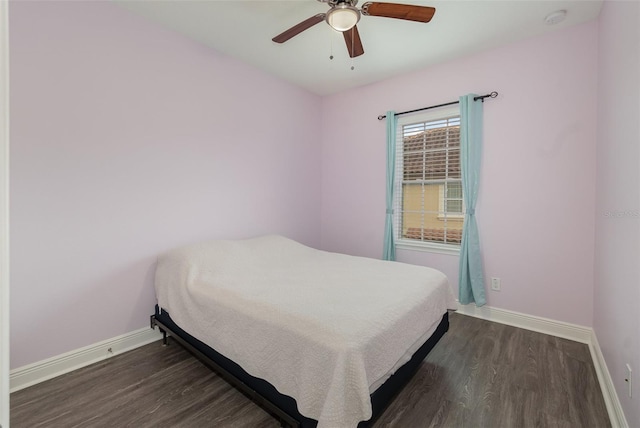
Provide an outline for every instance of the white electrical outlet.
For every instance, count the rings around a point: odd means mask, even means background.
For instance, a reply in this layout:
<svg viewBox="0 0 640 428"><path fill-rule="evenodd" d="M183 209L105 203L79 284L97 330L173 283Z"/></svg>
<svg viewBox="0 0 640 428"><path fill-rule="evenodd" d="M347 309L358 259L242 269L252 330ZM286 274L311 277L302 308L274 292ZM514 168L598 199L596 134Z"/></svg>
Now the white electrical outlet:
<svg viewBox="0 0 640 428"><path fill-rule="evenodd" d="M494 291L501 291L501 282L500 278L494 277L492 277L491 280L491 289Z"/></svg>
<svg viewBox="0 0 640 428"><path fill-rule="evenodd" d="M627 378L626 376L625 382L627 382L628 388L628 394L629 398L632 398L632 370L630 364L626 364L627 374Z"/></svg>

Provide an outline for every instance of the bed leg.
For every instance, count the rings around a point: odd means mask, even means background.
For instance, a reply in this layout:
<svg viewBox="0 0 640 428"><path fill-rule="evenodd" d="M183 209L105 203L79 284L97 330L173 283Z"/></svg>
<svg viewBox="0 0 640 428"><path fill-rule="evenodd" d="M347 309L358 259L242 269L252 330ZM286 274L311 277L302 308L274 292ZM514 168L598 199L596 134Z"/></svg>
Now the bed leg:
<svg viewBox="0 0 640 428"><path fill-rule="evenodd" d="M161 328L158 330L162 333L163 337L162 342L163 342L163 346L167 346L168 344L168 336L166 331ZM155 314L150 317L150 327L155 330L156 325L157 326L159 327L157 323L155 318Z"/></svg>

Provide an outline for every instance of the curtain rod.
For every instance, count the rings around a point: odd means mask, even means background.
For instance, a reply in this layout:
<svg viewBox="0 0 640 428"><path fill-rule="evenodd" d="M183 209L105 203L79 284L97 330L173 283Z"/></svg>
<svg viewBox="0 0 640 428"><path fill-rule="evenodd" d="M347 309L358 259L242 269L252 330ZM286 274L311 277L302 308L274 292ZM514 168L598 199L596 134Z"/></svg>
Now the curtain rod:
<svg viewBox="0 0 640 428"><path fill-rule="evenodd" d="M459 101L455 101L447 103L426 107L413 110L396 113L395 116L398 116L425 110L441 107L457 104L459 104ZM481 100L483 103L485 98L496 98L498 95L498 93L494 91L489 94L474 97L474 101ZM386 114L378 116L378 120L382 120L386 118Z"/></svg>

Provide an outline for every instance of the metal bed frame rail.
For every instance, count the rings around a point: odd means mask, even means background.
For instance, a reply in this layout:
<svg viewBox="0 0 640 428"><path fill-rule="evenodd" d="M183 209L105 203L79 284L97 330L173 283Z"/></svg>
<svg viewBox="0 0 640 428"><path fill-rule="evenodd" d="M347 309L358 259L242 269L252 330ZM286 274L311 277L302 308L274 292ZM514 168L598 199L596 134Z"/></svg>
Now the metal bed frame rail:
<svg viewBox="0 0 640 428"><path fill-rule="evenodd" d="M175 332L161 321L157 320L155 315L151 315L150 320L152 330L157 326L163 335L163 346L169 345L168 337L172 337L207 366L216 372L225 380L243 393L254 402L262 407L276 417L284 427L300 428L300 422L274 404L212 360L207 356L182 338Z"/></svg>

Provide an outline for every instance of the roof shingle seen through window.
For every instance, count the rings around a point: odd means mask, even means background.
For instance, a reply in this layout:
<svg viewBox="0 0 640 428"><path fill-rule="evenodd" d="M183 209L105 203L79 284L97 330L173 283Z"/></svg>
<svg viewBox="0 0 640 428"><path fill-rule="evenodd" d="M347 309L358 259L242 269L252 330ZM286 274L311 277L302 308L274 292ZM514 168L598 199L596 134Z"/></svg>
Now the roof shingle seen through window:
<svg viewBox="0 0 640 428"><path fill-rule="evenodd" d="M403 138L403 144L404 180L443 180L447 178L460 179L460 126L447 126L430 129Z"/></svg>

